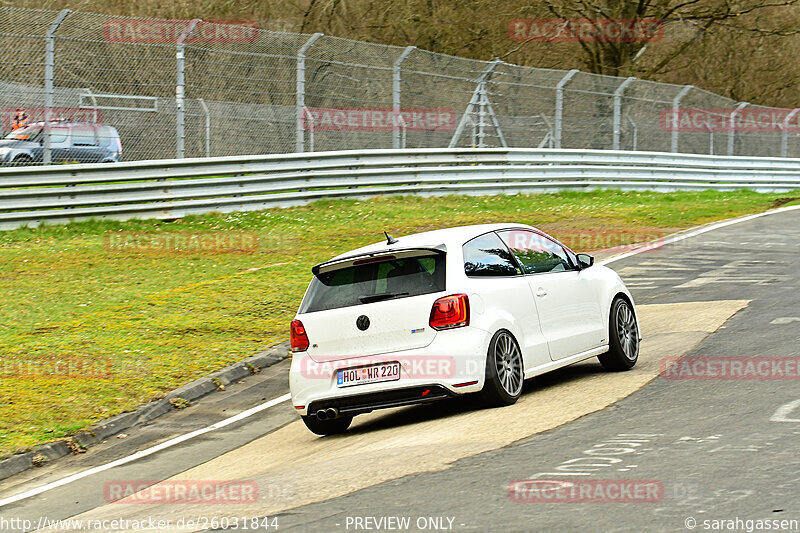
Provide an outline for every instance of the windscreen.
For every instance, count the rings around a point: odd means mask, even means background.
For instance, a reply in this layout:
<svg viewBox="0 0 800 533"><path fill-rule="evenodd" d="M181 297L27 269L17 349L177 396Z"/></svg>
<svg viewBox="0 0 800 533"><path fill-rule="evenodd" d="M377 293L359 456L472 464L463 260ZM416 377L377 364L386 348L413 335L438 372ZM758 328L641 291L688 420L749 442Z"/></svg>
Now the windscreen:
<svg viewBox="0 0 800 533"><path fill-rule="evenodd" d="M445 291L445 254L439 254L407 257L350 266L321 273L314 278L300 309L300 313L306 313L340 308L386 300Z"/></svg>
<svg viewBox="0 0 800 533"><path fill-rule="evenodd" d="M36 142L39 138L42 130L42 126L30 126L18 129L8 134L4 139L13 140L22 140Z"/></svg>

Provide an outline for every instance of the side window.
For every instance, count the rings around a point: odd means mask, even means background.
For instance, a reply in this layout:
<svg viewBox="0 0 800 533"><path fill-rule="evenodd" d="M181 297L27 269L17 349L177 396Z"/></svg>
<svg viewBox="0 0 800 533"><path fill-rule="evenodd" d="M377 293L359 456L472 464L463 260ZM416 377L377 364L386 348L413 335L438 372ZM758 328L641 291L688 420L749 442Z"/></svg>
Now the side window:
<svg viewBox="0 0 800 533"><path fill-rule="evenodd" d="M94 131L90 129L77 128L73 130L72 144L75 146L96 146L96 140L95 136Z"/></svg>
<svg viewBox="0 0 800 533"><path fill-rule="evenodd" d="M564 248L554 241L544 236L534 232L523 230L507 230L499 233L503 240L522 265L525 274L571 270L572 267Z"/></svg>
<svg viewBox="0 0 800 533"><path fill-rule="evenodd" d="M66 142L68 133L68 130L65 128L52 128L50 131L51 139L51 143L55 144L62 143Z"/></svg>
<svg viewBox="0 0 800 533"><path fill-rule="evenodd" d="M472 239L463 245L464 267L465 273L469 276L512 276L521 274L520 270L508 249L498 236L494 233L489 233Z"/></svg>
<svg viewBox="0 0 800 533"><path fill-rule="evenodd" d="M116 132L113 128L107 126L103 126L98 131L98 139L100 146L105 147L114 147L118 136Z"/></svg>

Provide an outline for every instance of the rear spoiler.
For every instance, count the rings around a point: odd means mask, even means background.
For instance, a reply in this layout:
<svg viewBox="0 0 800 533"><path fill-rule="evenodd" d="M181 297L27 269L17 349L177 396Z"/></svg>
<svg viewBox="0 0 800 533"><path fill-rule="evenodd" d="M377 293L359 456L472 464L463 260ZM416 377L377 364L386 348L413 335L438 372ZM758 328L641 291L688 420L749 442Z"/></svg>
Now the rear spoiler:
<svg viewBox="0 0 800 533"><path fill-rule="evenodd" d="M319 274L352 266L359 264L410 257L442 254L446 254L446 246L444 244L431 247L420 247L400 249L395 249L358 254L339 258L332 260L313 266L311 270L315 276L319 276Z"/></svg>

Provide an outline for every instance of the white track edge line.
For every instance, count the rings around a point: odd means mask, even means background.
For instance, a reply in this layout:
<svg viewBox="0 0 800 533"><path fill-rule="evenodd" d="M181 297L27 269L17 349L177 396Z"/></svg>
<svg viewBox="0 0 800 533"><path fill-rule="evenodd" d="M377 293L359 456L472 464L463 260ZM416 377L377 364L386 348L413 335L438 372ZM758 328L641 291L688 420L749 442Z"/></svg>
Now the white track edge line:
<svg viewBox="0 0 800 533"><path fill-rule="evenodd" d="M0 500L0 508L7 505L20 501L100 472L135 461L186 441L203 434L222 428L251 416L259 412L289 400L291 397L290 392L246 410L238 414L203 428L178 436L159 444L105 464L85 470L58 480L10 497Z"/></svg>
<svg viewBox="0 0 800 533"><path fill-rule="evenodd" d="M654 249L712 231L718 229L739 223L744 222L765 216L800 209L800 205L795 205L776 209L732 219L716 223L683 233L679 233L667 238L662 241L657 241L632 250L628 252L600 261L598 264L605 265Z"/></svg>

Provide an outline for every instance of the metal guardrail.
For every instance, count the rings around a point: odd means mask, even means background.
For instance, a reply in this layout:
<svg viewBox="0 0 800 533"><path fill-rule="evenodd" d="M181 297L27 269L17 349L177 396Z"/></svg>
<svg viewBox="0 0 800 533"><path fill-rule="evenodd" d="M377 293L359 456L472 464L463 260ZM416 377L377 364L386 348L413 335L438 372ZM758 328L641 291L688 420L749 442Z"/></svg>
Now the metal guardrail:
<svg viewBox="0 0 800 533"><path fill-rule="evenodd" d="M604 188L665 191L714 189L719 190L751 189L762 192L781 192L800 187L800 159L714 156L652 152L552 149L493 148L475 149L368 150L143 161L109 164L60 165L5 169L0 172L0 229L94 218L147 218L170 219L212 211L229 212L292 206L323 198L362 198L377 195L402 194L434 195L457 194L506 194Z"/></svg>

